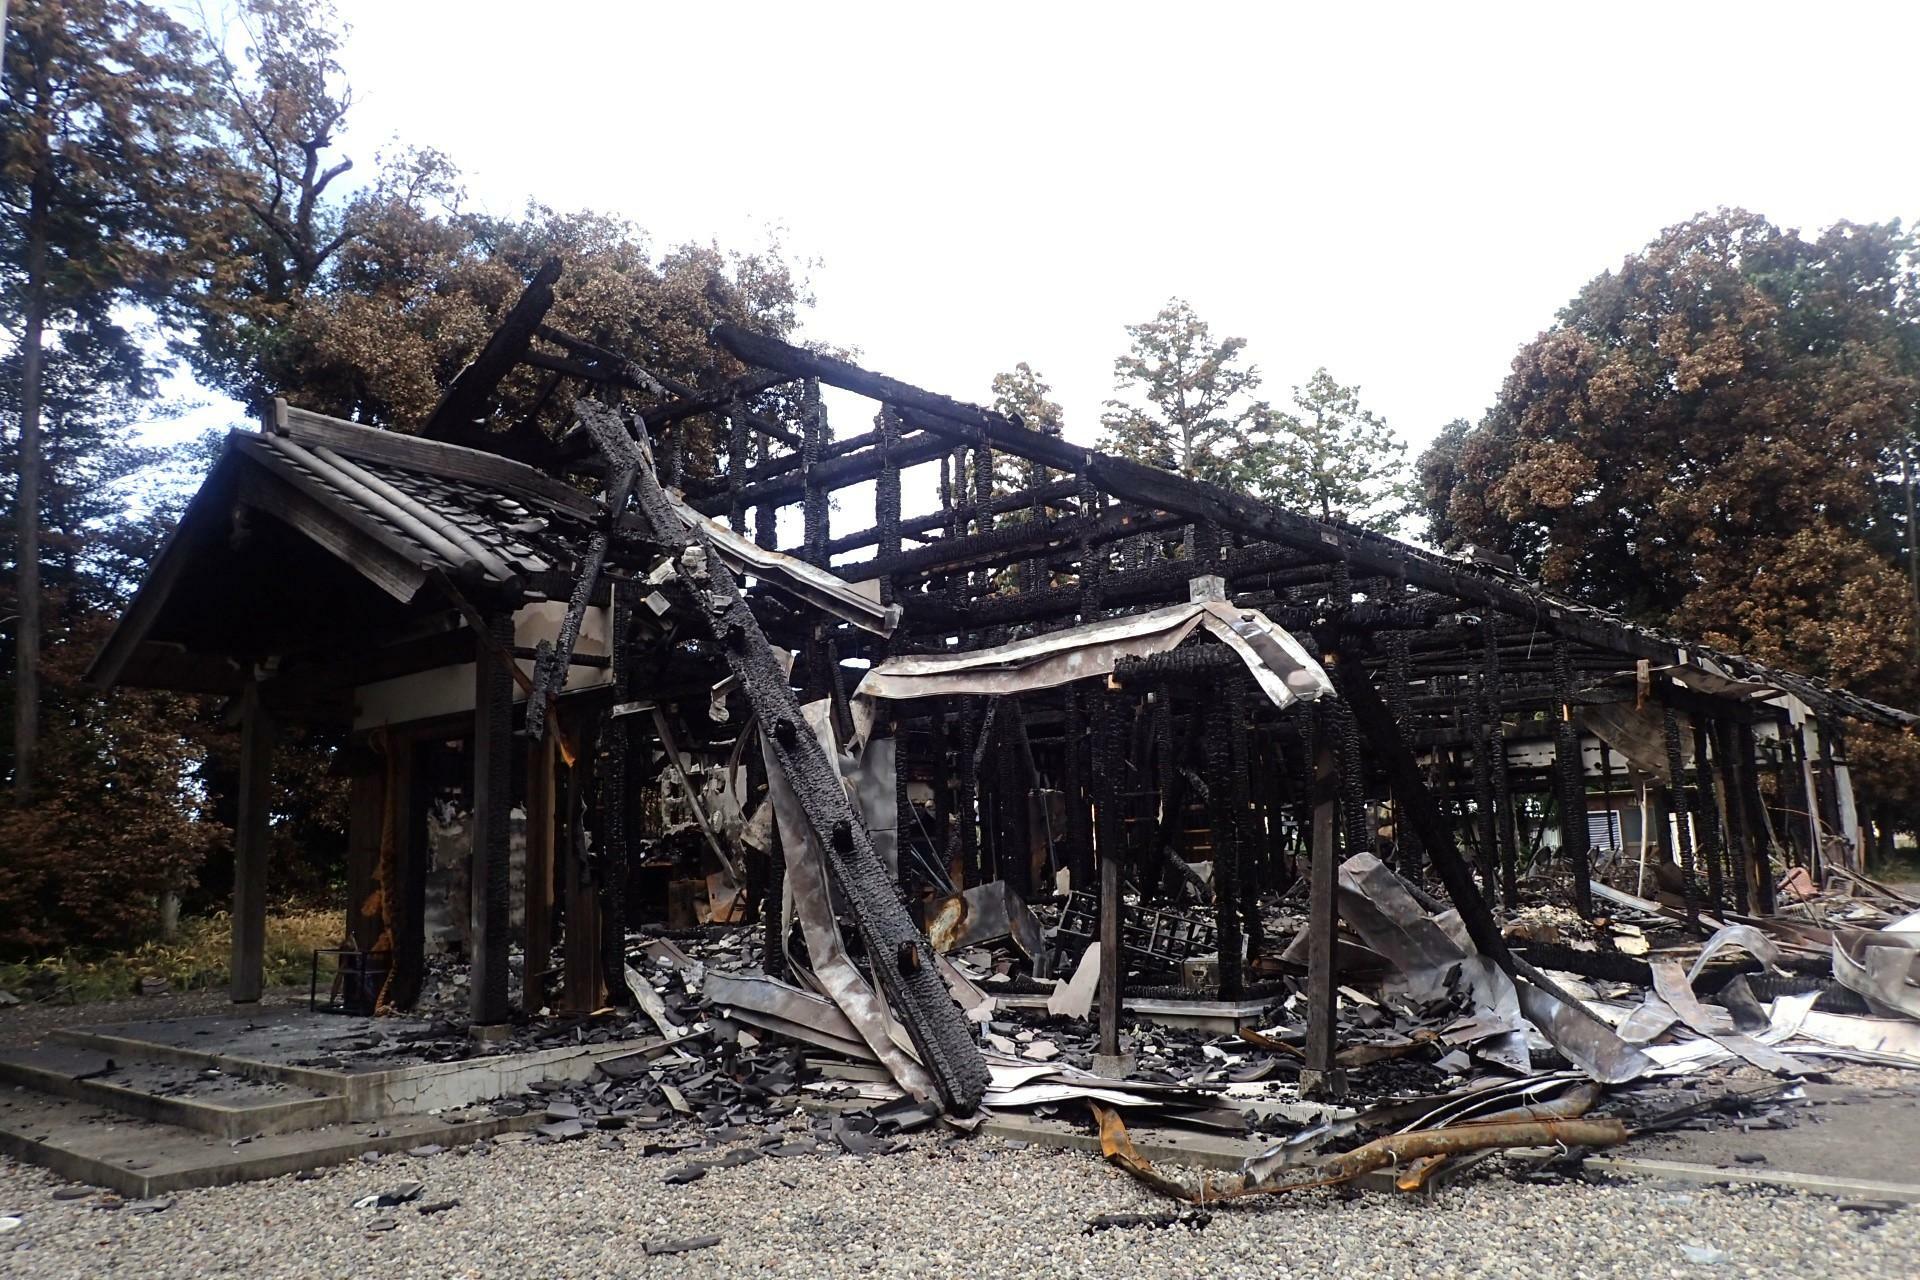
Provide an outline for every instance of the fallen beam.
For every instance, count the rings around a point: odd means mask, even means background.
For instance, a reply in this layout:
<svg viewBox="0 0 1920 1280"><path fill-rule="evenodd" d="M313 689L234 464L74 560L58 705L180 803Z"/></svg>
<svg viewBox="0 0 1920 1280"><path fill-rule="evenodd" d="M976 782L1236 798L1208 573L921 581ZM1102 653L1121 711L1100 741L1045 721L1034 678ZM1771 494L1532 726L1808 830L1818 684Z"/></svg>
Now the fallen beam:
<svg viewBox="0 0 1920 1280"><path fill-rule="evenodd" d="M936 953L908 914L892 876L851 803L838 771L806 724L784 670L740 592L738 581L722 562L703 530L682 520L668 503L643 449L612 409L581 399L575 411L613 467L634 470L637 533L672 553L675 577L701 611L762 728L764 744L787 777L809 825L825 850L835 885L845 894L875 975L950 1111L964 1115L976 1110L989 1082L989 1074L963 1015L940 976Z"/></svg>

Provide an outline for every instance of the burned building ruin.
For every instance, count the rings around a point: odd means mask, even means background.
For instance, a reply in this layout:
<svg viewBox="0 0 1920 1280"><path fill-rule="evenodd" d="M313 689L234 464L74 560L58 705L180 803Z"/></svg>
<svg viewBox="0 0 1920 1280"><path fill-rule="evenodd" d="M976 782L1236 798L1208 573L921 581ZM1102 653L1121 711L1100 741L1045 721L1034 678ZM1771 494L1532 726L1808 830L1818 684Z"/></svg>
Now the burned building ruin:
<svg viewBox="0 0 1920 1280"><path fill-rule="evenodd" d="M468 971L472 1026L648 1000L627 974L628 935L643 925L755 924L762 972L709 976L709 998L815 1043L845 1043L913 1095L966 1115L990 1086L973 1007L981 987L954 966L955 951L1004 938L1007 990L1090 1000L1105 1056L1118 1059L1125 1001L1241 1005L1304 1000L1303 1087L1335 1094L1343 867L1389 866L1427 912L1456 909L1465 940L1515 984L1526 1018L1603 1079L1607 1057L1535 949L1510 940L1500 921L1527 901L1554 900L1589 918L1657 898L1693 923L1766 916L1784 870L1861 874L1867 838L1847 765L1846 727L1860 720L1912 730L1915 715L1549 594L1487 557L1454 558L1071 443L1010 418L783 341L722 325L711 339L739 371L710 387L679 386L544 321L554 279L539 276L425 422L382 431L274 403L256 431L236 431L93 668L96 682L230 697L243 734L232 997L260 996L275 726L308 721L350 731L351 869L343 978L366 1008L407 1009L418 996L430 934L452 931ZM528 365L543 374L542 403L572 405L561 435L495 417L500 380ZM839 396L872 402L853 433L827 421Z"/></svg>

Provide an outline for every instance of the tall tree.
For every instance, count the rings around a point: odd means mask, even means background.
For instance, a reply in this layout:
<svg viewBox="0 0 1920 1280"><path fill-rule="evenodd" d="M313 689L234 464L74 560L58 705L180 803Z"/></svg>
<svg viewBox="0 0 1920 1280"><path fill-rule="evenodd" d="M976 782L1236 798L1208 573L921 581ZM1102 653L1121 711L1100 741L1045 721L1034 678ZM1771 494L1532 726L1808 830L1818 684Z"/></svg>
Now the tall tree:
<svg viewBox="0 0 1920 1280"><path fill-rule="evenodd" d="M1266 429L1270 409L1253 397L1262 382L1258 367L1243 364L1244 338L1215 339L1210 328L1183 299L1171 299L1152 320L1126 327L1132 343L1128 351L1114 361L1116 390L1123 397L1107 401L1101 447L1128 457L1168 468L1190 477L1220 483L1232 483L1250 442Z"/></svg>
<svg viewBox="0 0 1920 1280"><path fill-rule="evenodd" d="M41 631L40 534L44 349L49 331L84 330L93 342L122 352L123 387L143 388L148 370L135 339L115 321L120 305L158 298L194 261L196 208L209 204L206 172L204 68L196 39L159 7L134 0L29 0L14 6L4 39L5 81L0 97L0 314L18 338L19 374L15 661L13 792L20 803L32 798L38 737Z"/></svg>
<svg viewBox="0 0 1920 1280"><path fill-rule="evenodd" d="M442 215L458 203L458 173L447 157L430 149L404 149L376 157L370 175L356 188L347 184L356 160L341 150L355 98L337 58L348 32L330 0L235 0L229 5L201 12L203 36L211 51L219 131L228 158L208 232L223 248L200 288L182 299L180 350L203 381L252 406L275 394L299 392L307 339L298 325L310 296L323 296L339 288L342 257L374 235L388 237L415 268L452 234Z"/></svg>
<svg viewBox="0 0 1920 1280"><path fill-rule="evenodd" d="M1809 238L1743 211L1724 210L1679 224L1580 291L1551 328L1521 350L1494 406L1473 431L1447 433L1421 461L1424 497L1436 537L1505 551L1551 584L1603 605L1901 702L1920 696L1920 676L1911 660L1914 598L1901 556L1910 537L1899 480L1920 404L1920 293L1914 240L1897 225L1837 225Z"/></svg>
<svg viewBox="0 0 1920 1280"><path fill-rule="evenodd" d="M1239 481L1256 494L1297 511L1327 519L1338 518L1389 533L1397 532L1411 505L1414 493L1406 457L1407 446L1382 417L1361 406L1358 387L1339 384L1323 366L1302 386L1294 387L1292 411L1273 414L1266 433L1250 444L1237 468Z"/></svg>

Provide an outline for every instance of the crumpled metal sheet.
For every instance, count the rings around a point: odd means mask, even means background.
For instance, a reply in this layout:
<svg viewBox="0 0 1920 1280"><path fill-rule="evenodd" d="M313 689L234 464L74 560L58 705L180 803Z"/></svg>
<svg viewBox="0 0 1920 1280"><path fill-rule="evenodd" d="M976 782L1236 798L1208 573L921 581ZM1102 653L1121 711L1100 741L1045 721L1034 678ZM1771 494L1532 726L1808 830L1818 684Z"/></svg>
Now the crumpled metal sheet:
<svg viewBox="0 0 1920 1280"><path fill-rule="evenodd" d="M1483 1015L1479 1023L1494 1032L1477 1041L1476 1052L1521 1075L1531 1070L1522 1011L1511 980L1486 958L1463 947L1415 900L1401 879L1374 854L1360 853L1346 860L1339 869L1339 914L1367 945L1396 968L1409 995L1421 1003L1445 997L1455 982L1467 992Z"/></svg>
<svg viewBox="0 0 1920 1280"><path fill-rule="evenodd" d="M736 1019L860 1061L873 1061L875 1056L843 1012L829 999L763 974L708 970L704 975L701 988L709 1001L726 1010Z"/></svg>
<svg viewBox="0 0 1920 1280"><path fill-rule="evenodd" d="M1893 1013L1920 1020L1920 934L1899 931L1834 928L1833 932L1832 971L1839 982L1863 996L1876 1013Z"/></svg>
<svg viewBox="0 0 1920 1280"><path fill-rule="evenodd" d="M1422 1000L1446 993L1450 974L1470 995L1481 1014L1474 1026L1508 1029L1476 1044L1477 1053L1521 1075L1531 1071L1525 1024L1530 1022L1554 1047L1596 1081L1612 1084L1637 1078L1651 1070L1654 1064L1602 1023L1527 982L1518 982L1444 928L1440 919L1427 914L1397 875L1374 855L1361 853L1347 860L1340 868L1339 914L1370 947L1387 959L1407 978L1409 992Z"/></svg>
<svg viewBox="0 0 1920 1280"><path fill-rule="evenodd" d="M666 495L671 508L688 526L702 529L721 560L736 572L751 575L853 625L882 636L889 636L898 624L903 612L898 605L881 605L878 580L852 584L823 569L777 551L761 547L718 522L691 509L670 492Z"/></svg>
<svg viewBox="0 0 1920 1280"><path fill-rule="evenodd" d="M1734 923L1720 928L1703 944L1702 951L1685 975L1685 980L1689 986L1696 981L1707 964L1723 950L1735 948L1744 950L1760 961L1770 970L1781 971L1781 954L1773 940L1754 926Z"/></svg>
<svg viewBox="0 0 1920 1280"><path fill-rule="evenodd" d="M1656 1065L1648 1056L1619 1037L1610 1028L1527 982L1515 983L1520 1007L1527 1018L1563 1056L1593 1079L1606 1084L1624 1083L1650 1073Z"/></svg>
<svg viewBox="0 0 1920 1280"><path fill-rule="evenodd" d="M845 1016L866 1046L902 1088L921 1102L936 1096L934 1081L911 1051L884 1000L850 960L834 914L825 856L773 751L764 751L770 792L786 864L784 907L799 919L808 949L813 980ZM839 760L824 699L803 707L803 713L821 739L830 759Z"/></svg>
<svg viewBox="0 0 1920 1280"><path fill-rule="evenodd" d="M1201 626L1240 655L1268 700L1283 708L1299 700L1311 701L1331 691L1332 684L1319 664L1293 637L1259 611L1218 601L1193 601L1117 618L1105 619L985 649L938 655L910 655L892 658L870 669L855 691L858 698L899 700L935 696L1028 692L1113 673L1119 660L1174 650Z"/></svg>
<svg viewBox="0 0 1920 1280"><path fill-rule="evenodd" d="M1798 1075L1798 1069L1792 1061L1776 1050L1737 1031L1727 1010L1710 1010L1700 1003L1678 961L1655 957L1651 966L1655 993L1693 1031L1708 1038L1756 1067L1784 1076Z"/></svg>

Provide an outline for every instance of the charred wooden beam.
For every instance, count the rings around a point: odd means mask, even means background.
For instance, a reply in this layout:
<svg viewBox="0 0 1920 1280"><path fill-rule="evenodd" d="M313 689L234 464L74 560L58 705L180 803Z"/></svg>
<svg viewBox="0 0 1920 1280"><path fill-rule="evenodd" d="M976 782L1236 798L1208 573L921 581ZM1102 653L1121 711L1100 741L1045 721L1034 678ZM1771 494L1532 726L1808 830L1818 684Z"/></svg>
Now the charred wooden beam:
<svg viewBox="0 0 1920 1280"><path fill-rule="evenodd" d="M451 381L439 402L419 429L419 434L429 439L474 444L487 436L483 424L487 402L500 383L527 352L535 333L554 301L553 286L561 274L561 263L556 257L544 262L481 350Z"/></svg>
<svg viewBox="0 0 1920 1280"><path fill-rule="evenodd" d="M821 460L811 473L811 484L826 492L874 478L888 463L888 455L877 446L853 453L830 457L827 446L821 450ZM739 500L748 505L785 505L802 499L809 484L808 476L797 467L770 480L743 486ZM904 468L939 457L945 451L945 442L936 436L918 432L905 434L891 452L892 465ZM714 517L725 513L731 506L732 498L725 491L688 503L693 509Z"/></svg>
<svg viewBox="0 0 1920 1280"><path fill-rule="evenodd" d="M806 376L895 405L906 421L959 442L1002 449L1064 471L1080 473L1117 498L1219 524L1223 529L1301 549L1326 560L1345 559L1357 568L1537 621L1542 629L1627 654L1671 662L1679 656L1675 647L1617 620L1512 585L1502 579L1353 526L1310 519L1229 490L1125 459L1079 447L1024 427L1003 415L945 397L843 361L728 325L715 330L715 339L746 363Z"/></svg>
<svg viewBox="0 0 1920 1280"><path fill-rule="evenodd" d="M995 498L986 509L988 515L998 515L1039 505L1071 513L1077 510L1077 504L1065 501L1077 494L1079 487L1077 480L1070 478ZM943 510L911 517L903 517L899 524L902 536L911 537L945 529L951 517L951 512ZM829 554L836 554L876 544L879 540L879 528L871 527L834 537L828 543ZM799 549L788 549L787 554L800 555Z"/></svg>
<svg viewBox="0 0 1920 1280"><path fill-rule="evenodd" d="M640 529L655 543L674 551L675 576L702 613L764 732L763 740L787 776L807 822L823 848L836 886L845 893L875 976L934 1079L945 1106L960 1114L972 1113L988 1085L988 1073L965 1019L941 980L933 949L909 916L886 865L874 849L863 822L852 807L838 771L808 727L793 696L789 679L740 593L738 581L720 561L701 530L689 527L672 511L652 471L643 462L636 467L635 503ZM601 405L582 400L575 410L617 467L631 466L640 454L615 414Z"/></svg>

